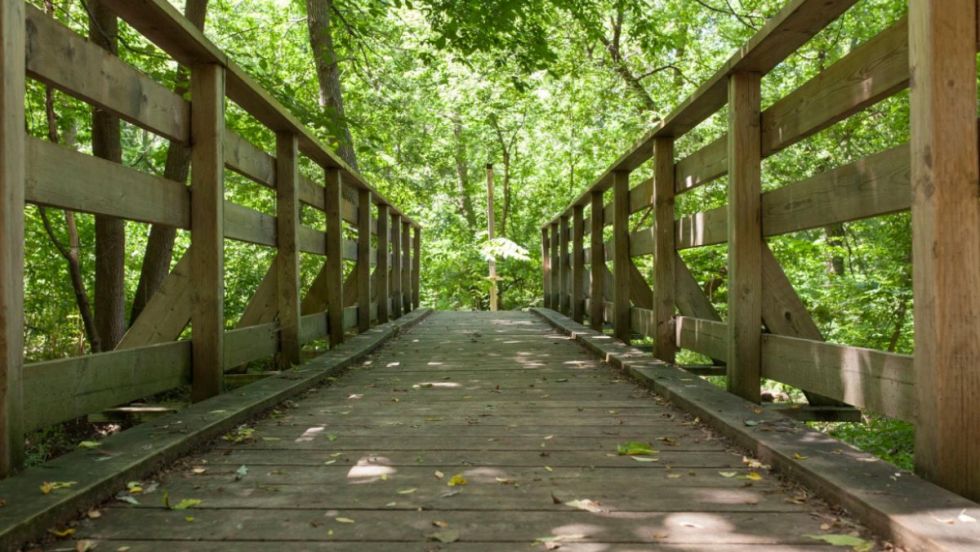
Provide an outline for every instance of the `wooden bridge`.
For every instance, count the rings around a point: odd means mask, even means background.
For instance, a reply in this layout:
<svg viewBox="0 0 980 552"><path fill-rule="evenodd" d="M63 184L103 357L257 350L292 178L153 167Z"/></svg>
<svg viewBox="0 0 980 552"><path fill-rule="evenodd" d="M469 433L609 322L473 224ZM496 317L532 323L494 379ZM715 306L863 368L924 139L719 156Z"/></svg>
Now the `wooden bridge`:
<svg viewBox="0 0 980 552"><path fill-rule="evenodd" d="M615 163L566 210L542 227L544 306L530 312L436 313L420 308L420 227L349 167L165 0L102 0L104 5L190 72L190 102L20 0L0 3L0 476L0 549L149 550L398 550L512 550L527 547L568 550L818 550L842 545L863 551L891 543L911 550L980 550L980 324L980 177L977 122L977 0L915 0L901 21L762 110L761 79L855 4L854 0L791 0L709 80ZM188 230L192 244L115 351L55 361L23 363L24 206L25 202ZM915 355L907 356L825 342L766 242L766 237L910 210L914 247ZM26 79L44 83L191 150L193 171L190 186L36 139L24 133ZM763 159L909 88L910 143L763 193ZM189 384L195 404L39 466L22 469L25 433ZM908 473L806 427L798 419L850 419L865 410L916 423L916 474ZM240 320L228 320L224 307L225 239L276 248L275 259ZM678 251L727 242L729 301L725 320L713 308ZM274 216L225 201L228 170L276 193ZM675 198L726 176L727 205L677 217ZM224 116L229 100L274 136L274 155L240 137ZM809 402L783 412L759 403L762 377L797 386ZM698 149L678 141L706 119L727 109L728 133ZM233 387L240 365L271 357L280 368L252 383ZM322 256L323 270L306 290L300 285L299 254ZM676 366L679 348L713 359L711 366ZM728 392L706 382L699 374L726 375ZM317 355L310 345L324 338L330 349Z"/></svg>

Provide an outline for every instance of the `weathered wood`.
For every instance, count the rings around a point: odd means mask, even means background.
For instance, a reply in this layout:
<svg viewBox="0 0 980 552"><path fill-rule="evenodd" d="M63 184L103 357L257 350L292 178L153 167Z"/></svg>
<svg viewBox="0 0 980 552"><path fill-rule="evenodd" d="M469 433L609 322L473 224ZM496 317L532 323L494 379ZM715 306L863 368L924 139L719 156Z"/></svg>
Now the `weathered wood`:
<svg viewBox="0 0 980 552"><path fill-rule="evenodd" d="M276 218L256 210L226 201L223 208L224 223L223 228L223 235L228 238L239 241L272 247L276 247L277 241L277 225Z"/></svg>
<svg viewBox="0 0 980 552"><path fill-rule="evenodd" d="M411 311L411 295L412 291L411 278L412 263L411 258L412 247L411 242L411 227L410 223L403 219L401 236L402 240L402 254L401 271L402 279L401 284L402 306L402 311L407 314Z"/></svg>
<svg viewBox="0 0 980 552"><path fill-rule="evenodd" d="M403 313L402 290L402 277L403 263L401 229L401 217L393 213L390 220L391 224L391 237L392 265L390 285L392 306L391 311L391 316L396 319L401 317Z"/></svg>
<svg viewBox="0 0 980 552"><path fill-rule="evenodd" d="M190 111L188 102L91 41L86 40L37 8L28 4L26 8L26 43L27 57L26 68L29 75L86 102L115 113L125 120L172 140L186 143L190 135Z"/></svg>
<svg viewBox="0 0 980 552"><path fill-rule="evenodd" d="M391 219L390 210L387 205L378 205L377 234L377 264L376 268L377 278L377 315L379 323L383 324L387 322L389 318L390 294L390 272L389 268L390 250L389 239L390 235L389 224Z"/></svg>
<svg viewBox="0 0 980 552"><path fill-rule="evenodd" d="M413 234L412 243L413 247L412 260L412 276L411 280L412 284L412 310L418 309L420 305L421 261L421 228L417 225L413 227Z"/></svg>
<svg viewBox="0 0 980 552"><path fill-rule="evenodd" d="M550 252L551 248L550 243L550 230L546 227L541 229L541 257L542 271L543 295L543 303L546 308L554 308L551 302L552 297L551 284L551 257Z"/></svg>
<svg viewBox="0 0 980 552"><path fill-rule="evenodd" d="M552 296L551 303L553 308L557 310L560 308L562 291L561 284L561 263L559 254L560 248L560 240L558 228L558 222L556 221L550 225L550 231L551 237L549 242L551 247L550 253L552 266L550 287Z"/></svg>
<svg viewBox="0 0 980 552"><path fill-rule="evenodd" d="M24 439L25 423L23 408L30 401L24 401L23 381L24 297L23 281L24 276L25 126L25 12L25 3L17 1L0 4L0 479L20 469L24 458Z"/></svg>
<svg viewBox="0 0 980 552"><path fill-rule="evenodd" d="M916 422L915 377L912 365L912 357L862 348L831 344L813 340L764 333L762 351L762 376L805 389L884 415L912 422Z"/></svg>
<svg viewBox="0 0 980 552"><path fill-rule="evenodd" d="M252 144L234 132L226 129L223 141L224 159L226 167L243 176L265 187L273 188L277 187L276 158Z"/></svg>
<svg viewBox="0 0 980 552"><path fill-rule="evenodd" d="M676 252L674 224L675 217L674 210L675 177L674 164L674 142L672 138L659 138L654 141L654 181L651 201L654 206L654 221L649 233L655 244L654 248L653 287L654 294L652 310L653 320L654 357L673 364L676 348L672 324L675 311L675 260Z"/></svg>
<svg viewBox="0 0 980 552"><path fill-rule="evenodd" d="M630 308L631 272L628 267L632 265L629 249L629 207L628 203L629 195L629 173L617 171L614 175L613 192L613 203L614 207L613 220L613 246L615 282L613 295L614 311L614 335L621 340L628 342L631 336L630 323Z"/></svg>
<svg viewBox="0 0 980 552"><path fill-rule="evenodd" d="M357 247L358 259L355 269L357 274L358 290L358 332L364 332L370 329L371 323L370 309L371 299L371 276L370 253L371 249L372 193L368 190L359 190L358 219L358 232Z"/></svg>
<svg viewBox="0 0 980 552"><path fill-rule="evenodd" d="M678 250L724 243L728 238L728 206L722 206L682 217L675 222L675 243Z"/></svg>
<svg viewBox="0 0 980 552"><path fill-rule="evenodd" d="M768 330L772 333L821 341L823 340L822 334L799 297L768 245L763 243L761 251L762 283L763 300L761 310L762 320Z"/></svg>
<svg viewBox="0 0 980 552"><path fill-rule="evenodd" d="M675 193L680 194L708 183L726 174L728 169L727 135L724 135L677 162L675 166Z"/></svg>
<svg viewBox="0 0 980 552"><path fill-rule="evenodd" d="M977 6L975 0L924 0L910 3L909 17L911 64L911 143L913 267L913 286L915 301L915 365L918 426L926 429L916 432L916 471L930 480L976 501L980 499L980 438L965 438L980 427L980 378L976 377L980 359L980 206L978 202L977 91L976 47L977 43Z"/></svg>
<svg viewBox="0 0 980 552"><path fill-rule="evenodd" d="M654 295L653 291L648 283L645 275L641 273L631 259L627 267L630 274L629 278L630 286L630 299L633 305L646 309L652 309L654 302Z"/></svg>
<svg viewBox="0 0 980 552"><path fill-rule="evenodd" d="M689 270L686 264L679 254L675 253L674 265L675 269L674 284L676 292L676 304L681 315L715 321L722 321L713 304L709 300Z"/></svg>
<svg viewBox="0 0 980 552"><path fill-rule="evenodd" d="M341 217L341 201L342 178L341 171L334 169L325 169L325 176L324 200L326 217L326 259L323 271L325 283L323 288L327 305L328 325L330 343L333 348L344 341L343 320L343 284L342 235L343 221Z"/></svg>
<svg viewBox="0 0 980 552"><path fill-rule="evenodd" d="M224 69L220 65L202 64L191 67L191 93L194 100L194 109L191 119L192 150L191 207L192 247L190 251L190 272L193 283L191 294L192 304L192 400L201 401L222 392L224 320L224 202L223 156L225 77Z"/></svg>
<svg viewBox="0 0 980 552"><path fill-rule="evenodd" d="M277 176L276 201L277 254L274 262L276 267L277 309L279 328L279 352L278 363L281 370L300 363L300 293L299 250L297 232L301 222L298 195L298 141L294 134L280 133L277 137L276 172Z"/></svg>
<svg viewBox="0 0 980 552"><path fill-rule="evenodd" d="M278 258L274 258L259 285L254 292L236 326L240 328L271 322L275 320L278 312L278 300L277 296L278 290L277 274L278 268Z"/></svg>
<svg viewBox="0 0 980 552"><path fill-rule="evenodd" d="M224 344L224 370L230 370L253 361L269 358L277 354L280 348L280 342L278 324L273 322L264 324L231 330L225 333ZM297 332L297 343L300 338Z"/></svg>
<svg viewBox="0 0 980 552"><path fill-rule="evenodd" d="M315 340L328 336L326 311L303 315L300 320L301 327L300 334L300 340L303 345Z"/></svg>
<svg viewBox="0 0 980 552"><path fill-rule="evenodd" d="M678 347L691 350L713 358L722 359L729 358L730 342L729 331L726 323L704 319L680 316L675 319L675 339Z"/></svg>
<svg viewBox="0 0 980 552"><path fill-rule="evenodd" d="M178 387L190 381L191 363L191 342L180 341L25 365L24 373L24 395L31 398L25 402L24 418L25 430L35 430Z"/></svg>
<svg viewBox="0 0 980 552"><path fill-rule="evenodd" d="M583 216L584 208L576 205L573 209L573 235L571 257L571 318L580 324L584 319L584 288L585 284L584 273L585 268L584 249L584 223Z"/></svg>
<svg viewBox="0 0 980 552"><path fill-rule="evenodd" d="M604 219L603 202L603 192L594 192L591 197L590 212L591 231L590 240L591 262L590 271L591 276L590 297L590 307L589 311L590 327L598 331L602 331L604 320L604 311L603 300L605 285L605 262L603 234Z"/></svg>
<svg viewBox="0 0 980 552"><path fill-rule="evenodd" d="M191 260L193 256L189 248L180 259L155 293L147 303L140 315L127 331L117 346L118 350L145 346L177 339L191 320L193 308L192 302ZM274 290L268 296L274 298Z"/></svg>
<svg viewBox="0 0 980 552"><path fill-rule="evenodd" d="M763 246L761 224L760 73L739 72L732 75L729 81L729 133L728 148L729 170L728 203L728 271L729 283L727 332L730 345L726 363L728 370L727 386L730 391L750 401L759 402L760 394L762 284L761 251Z"/></svg>
<svg viewBox="0 0 980 552"><path fill-rule="evenodd" d="M559 301L558 310L564 314L570 314L570 299L571 269L569 261L569 216L562 216L559 220Z"/></svg>

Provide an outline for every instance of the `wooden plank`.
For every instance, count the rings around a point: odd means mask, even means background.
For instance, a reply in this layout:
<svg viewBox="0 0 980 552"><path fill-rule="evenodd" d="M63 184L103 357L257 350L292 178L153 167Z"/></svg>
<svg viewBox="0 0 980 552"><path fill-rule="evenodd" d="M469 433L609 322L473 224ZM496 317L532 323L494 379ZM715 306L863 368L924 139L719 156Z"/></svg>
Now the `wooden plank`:
<svg viewBox="0 0 980 552"><path fill-rule="evenodd" d="M675 222L675 234L676 248L680 250L724 243L728 240L728 206L720 207L682 217Z"/></svg>
<svg viewBox="0 0 980 552"><path fill-rule="evenodd" d="M646 337L655 338L656 335L654 318L654 314L652 310L639 307L632 307L630 312L631 316L631 327L634 332ZM671 339L673 342L673 335Z"/></svg>
<svg viewBox="0 0 980 552"><path fill-rule="evenodd" d="M762 303L762 320L768 330L772 333L820 341L824 340L821 333L767 244L763 243L761 254L762 274L762 290L764 299Z"/></svg>
<svg viewBox="0 0 980 552"><path fill-rule="evenodd" d="M583 216L584 208L576 205L573 209L573 224L572 229L573 235L571 257L571 318L580 324L584 319L584 291L585 281L583 277L585 268L584 255L584 223Z"/></svg>
<svg viewBox="0 0 980 552"><path fill-rule="evenodd" d="M191 189L194 199L191 203L191 277L194 284L191 291L192 307L193 372L191 395L193 401L197 402L219 394L222 390L224 338L224 209L223 153L225 80L224 68L217 65L195 65L191 72L191 93L194 100L194 110L192 116L192 168Z"/></svg>
<svg viewBox="0 0 980 552"><path fill-rule="evenodd" d="M278 285L277 280L278 262L278 253L270 265L259 285L246 306L245 310L236 325L237 329L271 322L276 319L278 311Z"/></svg>
<svg viewBox="0 0 980 552"><path fill-rule="evenodd" d="M401 250L402 246L401 233L402 225L400 216L396 214L392 214L391 219L391 237L392 265L390 285L392 306L391 313L393 318L397 319L401 317L403 313L402 306L402 262L403 258Z"/></svg>
<svg viewBox="0 0 980 552"><path fill-rule="evenodd" d="M551 238L549 242L551 247L551 265L552 267L550 287L552 295L551 305L553 309L558 310L560 309L562 291L561 284L561 280L560 241L557 221L550 225L550 230Z"/></svg>
<svg viewBox="0 0 980 552"><path fill-rule="evenodd" d="M628 343L631 335L630 326L630 308L631 274L630 267L633 266L629 250L629 173L619 172L614 174L613 193L613 236L614 270L615 277L613 298L614 306L614 336Z"/></svg>
<svg viewBox="0 0 980 552"><path fill-rule="evenodd" d="M680 194L706 184L728 173L727 140L727 135L723 135L676 163L675 170L675 193Z"/></svg>
<svg viewBox="0 0 980 552"><path fill-rule="evenodd" d="M980 438L963 438L980 427L980 378L976 377L980 359L980 269L980 205L978 198L977 70L976 66L977 10L976 0L924 0L910 4L909 19L912 81L911 90L911 148L913 279L915 306L915 364L918 426L929 430L916 432L916 471L933 482L973 500L980 500Z"/></svg>
<svg viewBox="0 0 980 552"><path fill-rule="evenodd" d="M594 192L591 197L590 215L591 227L590 243L591 259L591 269L590 304L589 317L590 327L598 331L602 331L604 319L604 311L603 302L605 283L605 261L603 233L604 221L603 192Z"/></svg>
<svg viewBox="0 0 980 552"><path fill-rule="evenodd" d="M190 381L191 363L191 342L179 341L136 348L31 364L24 366L24 396L31 399L24 403L25 428L30 430L38 429L178 387Z"/></svg>
<svg viewBox="0 0 980 552"><path fill-rule="evenodd" d="M713 358L725 359L729 357L729 337L728 324L722 322L684 316L680 316L675 319L675 339L677 347L691 350Z"/></svg>
<svg viewBox="0 0 980 552"><path fill-rule="evenodd" d="M653 236L653 227L644 227L630 233L630 253L631 257L651 255L655 254L655 240Z"/></svg>
<svg viewBox="0 0 980 552"><path fill-rule="evenodd" d="M325 276L324 290L328 316L328 328L331 347L335 347L344 341L343 320L343 287L342 236L343 222L340 215L341 201L342 176L340 171L336 169L325 169L325 186L324 190L326 222L326 261L322 272Z"/></svg>
<svg viewBox="0 0 980 552"><path fill-rule="evenodd" d="M325 311L323 312L303 315L300 320L301 327L300 334L300 340L302 344L306 344L310 342L328 336L327 325L327 316Z"/></svg>
<svg viewBox="0 0 980 552"><path fill-rule="evenodd" d="M253 361L272 357L279 352L280 335L277 323L267 323L261 325L239 328L225 332L224 343L224 369L229 370Z"/></svg>
<svg viewBox="0 0 980 552"><path fill-rule="evenodd" d="M276 293L277 315L279 327L279 352L276 362L281 370L289 369L293 365L300 365L300 272L298 234L298 229L301 225L298 191L298 141L295 135L288 133L278 133L277 138L276 165L277 182L276 191L276 207L277 253L274 263L276 274Z"/></svg>
<svg viewBox="0 0 980 552"><path fill-rule="evenodd" d="M109 111L134 124L171 140L187 143L190 133L190 111L188 102L97 45L83 38L40 10L28 4L26 8L27 74L70 95Z"/></svg>
<svg viewBox="0 0 980 552"><path fill-rule="evenodd" d="M389 262L390 258L389 227L391 218L389 206L379 204L377 226L378 231L377 244L377 264L376 268L377 280L377 317L380 324L388 323L389 318L390 279Z"/></svg>
<svg viewBox="0 0 980 552"><path fill-rule="evenodd" d="M831 344L820 341L765 333L762 343L762 376L818 393L876 413L908 421L916 421L915 377L912 364L912 357L868 349Z"/></svg>
<svg viewBox="0 0 980 552"><path fill-rule="evenodd" d="M324 256L327 254L327 234L320 230L301 224L298 229L298 233L297 238L300 251L317 255Z"/></svg>
<svg viewBox="0 0 980 552"><path fill-rule="evenodd" d="M676 292L676 304L681 315L721 322L721 318L689 270L683 259L675 252L674 264L675 268L674 284Z"/></svg>
<svg viewBox="0 0 980 552"><path fill-rule="evenodd" d="M553 308L551 301L551 273L550 234L548 227L541 229L541 257L542 273L543 295L543 304L545 308Z"/></svg>
<svg viewBox="0 0 980 552"><path fill-rule="evenodd" d="M225 200L223 209L224 215L223 236L231 239L271 247L276 247L277 241L277 218Z"/></svg>
<svg viewBox="0 0 980 552"><path fill-rule="evenodd" d="M232 131L226 129L223 144L226 167L243 176L265 187L276 188L277 184L276 165L276 158L263 151Z"/></svg>
<svg viewBox="0 0 980 552"><path fill-rule="evenodd" d="M0 479L22 468L24 456L24 441L25 421L23 409L31 401L24 401L23 383L24 297L24 253L25 149L25 81L24 74L25 46L24 2L16 1L0 4Z"/></svg>
<svg viewBox="0 0 980 552"><path fill-rule="evenodd" d="M26 164L25 199L32 203L78 211L182 228L190 228L190 195L186 185L145 173L110 161L81 153L32 137L26 137Z"/></svg>
<svg viewBox="0 0 980 552"><path fill-rule="evenodd" d="M652 190L652 202L654 206L654 218L653 227L646 233L655 243L654 249L652 323L652 331L650 335L654 340L654 357L672 364L675 358L676 348L672 324L675 312L675 263L676 251L674 223L675 219L674 206L675 196L674 143L673 138L659 138L654 141L654 180Z"/></svg>
<svg viewBox="0 0 980 552"><path fill-rule="evenodd" d="M571 286L571 267L569 261L569 234L570 232L568 216L562 216L559 220L559 303L558 310L566 315L570 313L570 295L569 291Z"/></svg>
<svg viewBox="0 0 980 552"><path fill-rule="evenodd" d="M402 259L401 270L402 278L401 287L403 310L405 314L411 312L411 295L412 291L411 284L411 269L412 265L411 256L412 249L411 242L411 225L403 219L401 236L402 240Z"/></svg>
<svg viewBox="0 0 980 552"><path fill-rule="evenodd" d="M412 243L413 247L412 262L412 306L413 310L418 309L420 305L421 257L421 228L414 225Z"/></svg>
<svg viewBox="0 0 980 552"><path fill-rule="evenodd" d="M370 261L371 239L371 212L373 205L370 191L361 189L359 200L357 252L358 260L355 270L357 274L358 290L358 331L363 333L370 329L371 325L370 307L371 303L371 268Z"/></svg>
<svg viewBox="0 0 980 552"><path fill-rule="evenodd" d="M155 293L147 303L140 315L127 331L117 346L119 350L172 341L178 338L192 318L192 297L191 264L192 253L188 250L180 259Z"/></svg>
<svg viewBox="0 0 980 552"><path fill-rule="evenodd" d="M654 293L647 281L646 276L638 270L634 263L630 259L627 266L629 272L630 294L630 299L633 305L646 309L652 309L654 300Z"/></svg>
<svg viewBox="0 0 980 552"><path fill-rule="evenodd" d="M730 345L726 363L728 370L727 386L730 391L752 402L760 402L762 280L761 255L762 246L761 213L760 91L761 74L740 72L732 75L729 81L729 134L728 147L729 171L728 202L728 274L729 282L727 331Z"/></svg>

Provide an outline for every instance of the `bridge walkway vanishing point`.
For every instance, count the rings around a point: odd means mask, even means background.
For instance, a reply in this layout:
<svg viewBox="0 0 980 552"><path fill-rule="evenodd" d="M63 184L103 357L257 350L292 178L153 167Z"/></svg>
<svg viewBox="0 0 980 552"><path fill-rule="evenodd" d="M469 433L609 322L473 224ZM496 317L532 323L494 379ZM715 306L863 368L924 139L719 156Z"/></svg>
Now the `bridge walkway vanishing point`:
<svg viewBox="0 0 980 552"><path fill-rule="evenodd" d="M156 481L141 481L144 493L118 495L139 501L138 506L116 499L99 508L100 517L81 521L75 538L92 540L100 550L477 550L543 549L596 551L653 549L690 550L820 550L825 545L805 535L844 534L861 530L803 490L783 483L705 426L637 385L531 313L438 313L389 343L332 384L312 391L166 470ZM651 444L655 453L635 456L617 454L617 446L631 441ZM164 508L165 494L172 508L188 500L201 501L183 510Z"/></svg>

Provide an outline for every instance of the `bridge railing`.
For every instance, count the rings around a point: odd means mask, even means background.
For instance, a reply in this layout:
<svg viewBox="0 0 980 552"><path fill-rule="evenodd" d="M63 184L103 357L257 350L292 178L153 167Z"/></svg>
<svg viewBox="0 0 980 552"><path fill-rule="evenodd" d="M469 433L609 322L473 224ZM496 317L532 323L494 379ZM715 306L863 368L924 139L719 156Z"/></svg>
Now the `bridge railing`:
<svg viewBox="0 0 980 552"><path fill-rule="evenodd" d="M946 487L975 499L980 498L980 400L980 232L978 184L976 52L976 0L926 0L911 2L908 15L762 111L760 79L855 4L856 0L791 0L708 81L608 169L578 199L541 229L545 304L599 330L608 322L616 336L628 340L633 333L653 338L653 355L670 363L681 347L723 362L729 391L759 403L762 377L804 389L813 404L846 404L917 424L916 470ZM766 242L768 237L911 210L915 339L915 356L827 343ZM909 88L911 67L916 76L911 91L911 142L762 193L762 160ZM728 313L723 321L678 251L727 243ZM727 174L727 205L679 217L674 214L676 199ZM674 142L727 106L728 132L686 157L677 158ZM653 177L630 189L629 175L651 159ZM651 209L652 225L631 232L630 215ZM651 277L638 270L632 259L653 256ZM611 239L603 239L611 224Z"/></svg>
<svg viewBox="0 0 980 552"><path fill-rule="evenodd" d="M353 330L361 332L419 307L420 226L394 206L337 156L165 0L103 0L103 4L190 71L190 102L27 3L11 0L0 6L0 113L3 125L0 129L0 477L21 466L25 432L139 399L189 383L194 401L222 393L224 372L252 361L275 357L280 368L299 363L302 345L326 337L336 346ZM23 345L24 203L172 227L188 231L191 244L114 351L25 365ZM29 136L25 132L25 78L39 81L159 136L190 146L192 171L190 186ZM275 258L239 320L227 320L224 303L226 273L223 260L226 239L275 248ZM236 172L257 186L275 190L275 217L225 200L225 170ZM226 99L233 102L276 136L275 153L265 152L225 126ZM300 253L322 257L324 265L308 290L301 289ZM302 156L324 171L322 179L309 179L301 173ZM305 208L320 212L326 227L307 226L300 216ZM190 325L190 339L180 339Z"/></svg>

